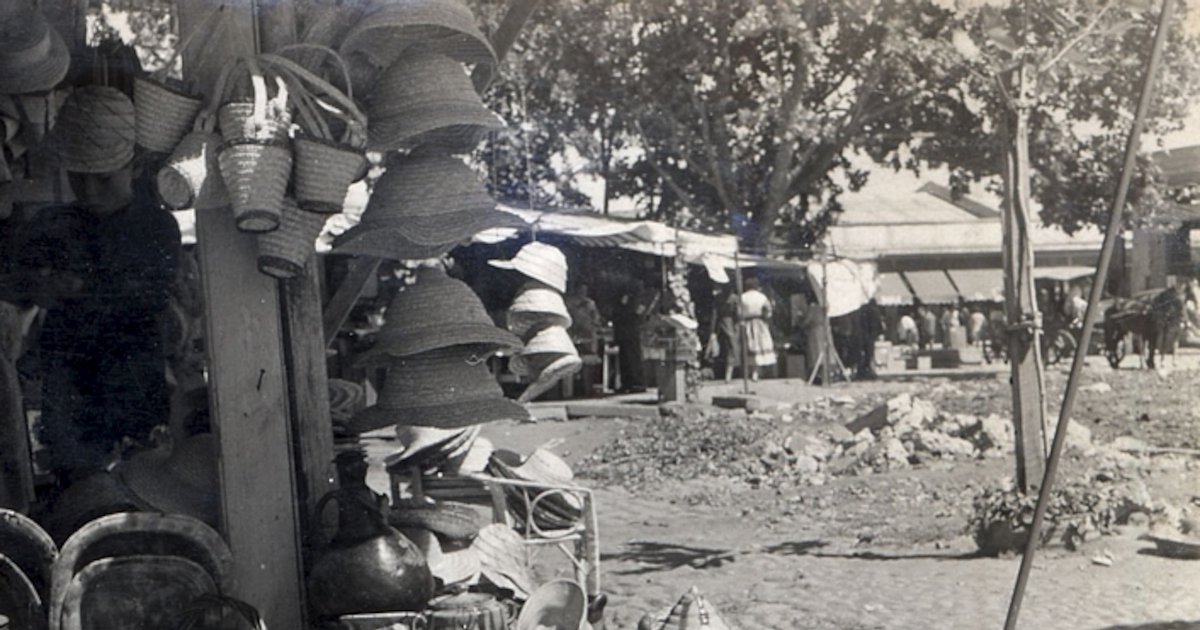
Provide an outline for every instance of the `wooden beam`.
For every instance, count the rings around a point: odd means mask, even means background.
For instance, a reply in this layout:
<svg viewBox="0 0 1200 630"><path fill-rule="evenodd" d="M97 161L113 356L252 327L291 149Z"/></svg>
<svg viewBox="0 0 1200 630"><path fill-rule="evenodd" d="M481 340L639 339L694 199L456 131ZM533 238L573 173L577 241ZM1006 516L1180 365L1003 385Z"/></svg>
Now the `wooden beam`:
<svg viewBox="0 0 1200 630"><path fill-rule="evenodd" d="M314 252L307 262L305 275L280 283L284 318L284 336L290 386L289 390L294 432L299 512L305 541L312 540L313 518L317 501L336 486L332 463L333 449L333 431L330 416L326 354L320 295L321 287L317 257Z"/></svg>
<svg viewBox="0 0 1200 630"><path fill-rule="evenodd" d="M377 271L383 259L363 256L354 258L349 261L349 269L347 274L325 308L323 319L324 340L326 345L331 344L359 298L367 281L371 279Z"/></svg>
<svg viewBox="0 0 1200 630"><path fill-rule="evenodd" d="M254 236L237 230L229 206L196 208L197 244L205 293L211 417L219 440L223 522L221 529L233 553L234 595L258 608L269 628L303 628L305 615L300 524L291 424L289 418L285 346L276 280L257 271L257 247ZM250 2L239 2L225 9L230 14L208 33L221 44L192 46L184 54L185 74L209 93L220 71L238 56L255 51L255 34ZM206 0L182 0L178 3L181 31L201 28L214 6ZM213 52L202 56L197 51L206 49Z"/></svg>

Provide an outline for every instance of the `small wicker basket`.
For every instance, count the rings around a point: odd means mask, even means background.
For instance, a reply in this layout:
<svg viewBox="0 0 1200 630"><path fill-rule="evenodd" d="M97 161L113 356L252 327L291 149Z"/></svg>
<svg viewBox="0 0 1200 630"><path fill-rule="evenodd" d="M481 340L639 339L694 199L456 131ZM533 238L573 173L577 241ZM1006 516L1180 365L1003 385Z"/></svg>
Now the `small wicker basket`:
<svg viewBox="0 0 1200 630"><path fill-rule="evenodd" d="M218 154L219 168L230 198L237 227L242 231L258 233L271 231L278 227L292 166L292 153L287 142L242 139L224 143Z"/></svg>
<svg viewBox="0 0 1200 630"><path fill-rule="evenodd" d="M367 162L364 153L351 147L309 138L297 138L294 142L294 167L293 171L295 194L301 208L311 212L327 214L335 214L342 211L346 194L351 184L361 178L365 173Z"/></svg>
<svg viewBox="0 0 1200 630"><path fill-rule="evenodd" d="M295 200L289 198L284 200L279 226L276 230L257 235L258 251L257 265L260 271L268 275L281 279L292 278L303 274L307 261L315 251L315 242L326 222L327 216L301 209Z"/></svg>

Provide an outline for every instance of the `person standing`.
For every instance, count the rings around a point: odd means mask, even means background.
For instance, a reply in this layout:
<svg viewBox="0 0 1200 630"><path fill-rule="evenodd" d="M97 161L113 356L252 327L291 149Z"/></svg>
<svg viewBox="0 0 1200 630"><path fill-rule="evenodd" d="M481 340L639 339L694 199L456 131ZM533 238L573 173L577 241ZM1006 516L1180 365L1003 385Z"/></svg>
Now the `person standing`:
<svg viewBox="0 0 1200 630"><path fill-rule="evenodd" d="M612 322L614 340L618 347L618 369L620 381L619 391L623 393L637 393L646 391L645 374L641 342L641 322L647 311L643 303L643 296L646 290L640 280L633 280L624 285L613 311Z"/></svg>
<svg viewBox="0 0 1200 630"><path fill-rule="evenodd" d="M724 376L724 381L729 382L732 378L734 369L742 364L742 340L738 324L741 301L740 297L731 285L719 307L719 342L721 350L720 355L723 360Z"/></svg>
<svg viewBox="0 0 1200 630"><path fill-rule="evenodd" d="M745 289L740 298L740 305L745 337L745 354L751 380L757 381L760 375L760 368L775 365L777 360L769 323L774 310L771 301L761 290L761 284L757 277L751 276L745 280Z"/></svg>
<svg viewBox="0 0 1200 630"><path fill-rule="evenodd" d="M589 295L589 286L580 282L571 286L565 298L565 306L571 318L571 323L568 332L583 362L578 379L582 386L585 396L592 394L596 368L602 360L600 344L600 331L605 324L594 300Z"/></svg>
<svg viewBox="0 0 1200 630"><path fill-rule="evenodd" d="M23 226L13 262L27 274L30 299L47 310L37 341L43 380L41 438L46 448L48 466L62 486L101 470L119 456L126 441L143 442L156 425L168 422L170 394L166 378L163 325L181 254L180 231L175 218L156 201L148 169L142 169L134 155L134 113L132 101L115 87L89 86L77 88L64 102L48 141L61 166L66 170L75 203L43 209Z"/></svg>
<svg viewBox="0 0 1200 630"><path fill-rule="evenodd" d="M917 318L919 338L919 349L924 350L929 349L934 342L937 328L937 319L935 315L927 305L917 302Z"/></svg>

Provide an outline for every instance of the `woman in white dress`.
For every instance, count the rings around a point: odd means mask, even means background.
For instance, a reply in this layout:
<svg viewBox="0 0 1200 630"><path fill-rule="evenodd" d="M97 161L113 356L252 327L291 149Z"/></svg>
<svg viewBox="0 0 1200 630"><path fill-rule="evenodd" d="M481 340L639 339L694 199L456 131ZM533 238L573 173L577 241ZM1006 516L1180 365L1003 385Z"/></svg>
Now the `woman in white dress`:
<svg viewBox="0 0 1200 630"><path fill-rule="evenodd" d="M745 349L751 380L758 380L760 368L775 365L776 359L769 323L773 310L770 299L761 291L759 279L753 276L746 279L744 291L740 297L741 313L745 333Z"/></svg>

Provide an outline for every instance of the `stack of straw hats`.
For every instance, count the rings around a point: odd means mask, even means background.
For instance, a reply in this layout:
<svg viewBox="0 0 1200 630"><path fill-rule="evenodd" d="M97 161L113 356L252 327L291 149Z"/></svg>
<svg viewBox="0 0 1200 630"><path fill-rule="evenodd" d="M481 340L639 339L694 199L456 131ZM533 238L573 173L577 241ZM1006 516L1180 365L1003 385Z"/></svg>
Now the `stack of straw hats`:
<svg viewBox="0 0 1200 630"><path fill-rule="evenodd" d="M70 54L63 38L49 23L42 13L33 8L33 3L12 1L0 3L0 94L23 94L49 91L66 76L70 62Z"/></svg>
<svg viewBox="0 0 1200 630"><path fill-rule="evenodd" d="M535 241L523 246L512 259L488 261L495 267L517 271L527 279L508 309L507 316L508 327L515 334L520 335L524 343L520 353L510 361L510 369L527 380L528 384L518 398L518 402L530 402L551 388L560 380L571 376L581 369L583 363L568 333L571 319L562 296L567 284L567 265L564 253L550 245Z"/></svg>
<svg viewBox="0 0 1200 630"><path fill-rule="evenodd" d="M464 283L449 277L441 264L419 267L415 283L400 291L387 310L385 324L378 334L376 345L359 358L360 365L386 368L385 381L376 404L355 414L346 428L355 434L395 425L411 425L441 429L458 429L501 419L529 419L529 412L523 406L505 397L487 365L487 358L498 350L520 348L520 340L492 323L477 295Z"/></svg>

